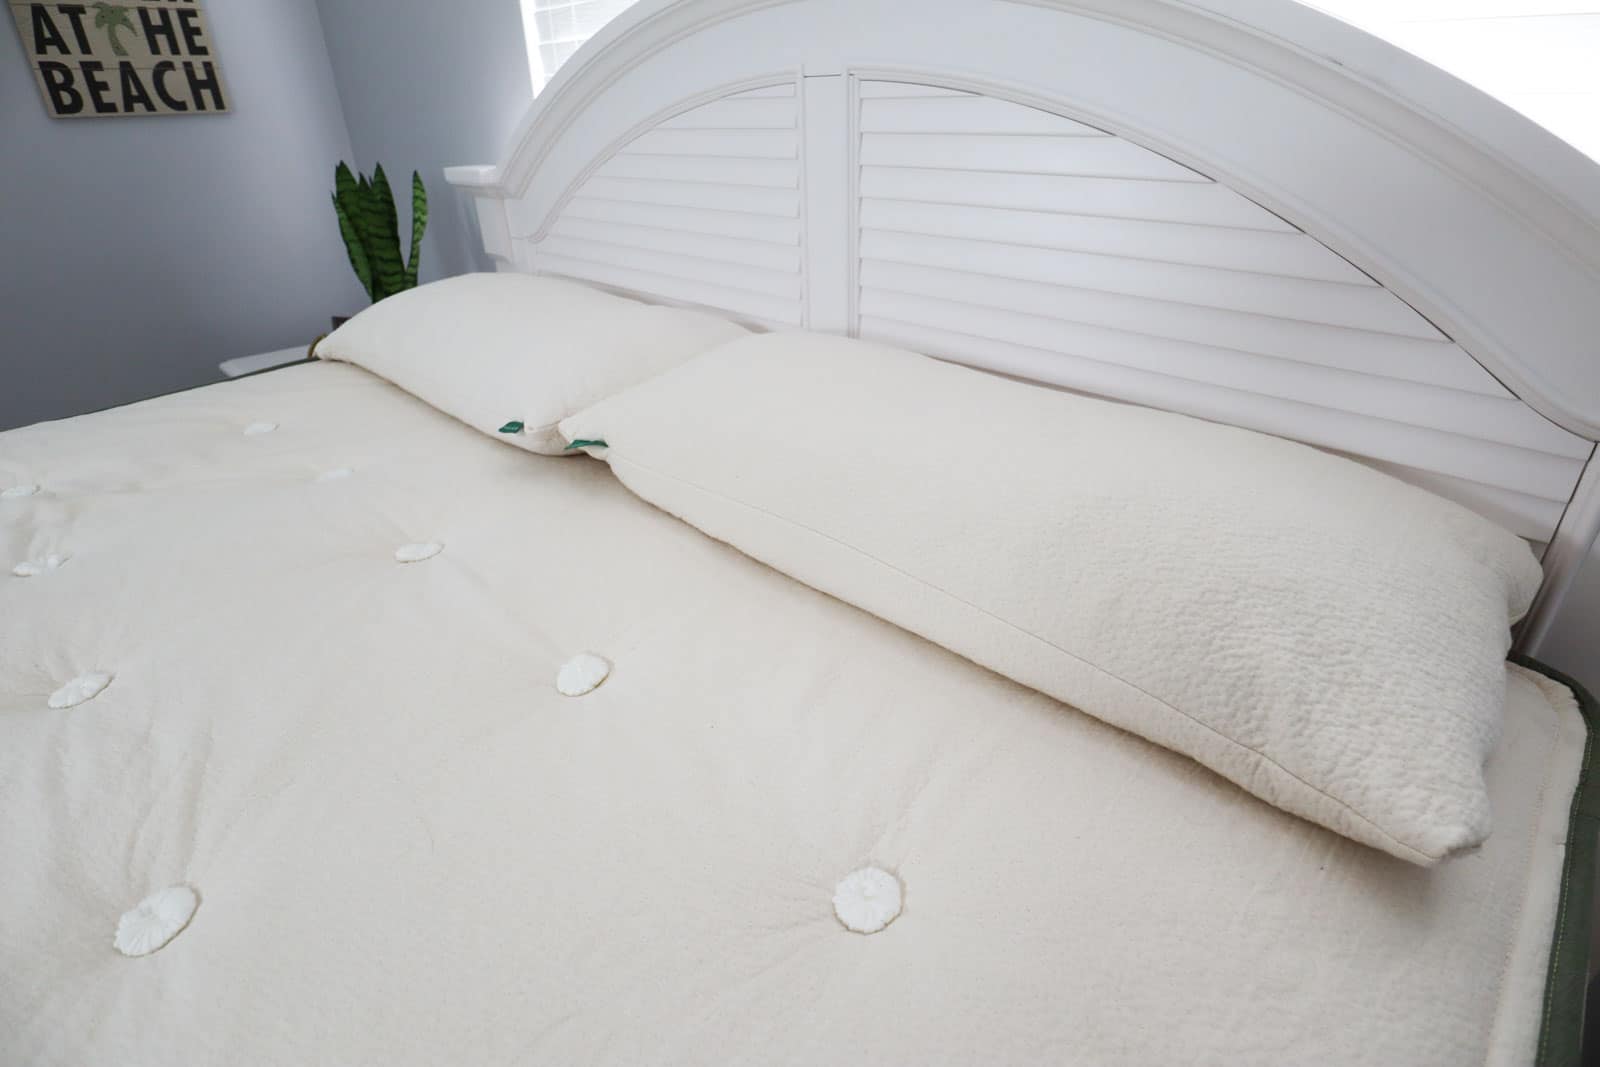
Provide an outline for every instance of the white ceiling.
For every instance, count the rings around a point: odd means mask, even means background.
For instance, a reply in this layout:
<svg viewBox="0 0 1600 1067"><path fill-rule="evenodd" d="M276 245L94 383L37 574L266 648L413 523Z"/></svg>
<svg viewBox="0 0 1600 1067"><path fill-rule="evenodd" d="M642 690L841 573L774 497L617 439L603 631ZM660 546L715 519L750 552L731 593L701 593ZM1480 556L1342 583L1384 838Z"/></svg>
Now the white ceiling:
<svg viewBox="0 0 1600 1067"><path fill-rule="evenodd" d="M1310 5L1350 22L1421 57L1502 100L1592 157L1600 160L1600 0L1308 0Z"/></svg>

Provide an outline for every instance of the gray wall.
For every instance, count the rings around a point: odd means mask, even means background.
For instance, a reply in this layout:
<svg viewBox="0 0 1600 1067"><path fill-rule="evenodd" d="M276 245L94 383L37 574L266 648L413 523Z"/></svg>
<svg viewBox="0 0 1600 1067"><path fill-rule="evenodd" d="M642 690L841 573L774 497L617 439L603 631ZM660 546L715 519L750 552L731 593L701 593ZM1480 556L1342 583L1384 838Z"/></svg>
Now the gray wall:
<svg viewBox="0 0 1600 1067"><path fill-rule="evenodd" d="M446 186L441 169L448 165L497 162L507 141L531 102L532 94L519 0L383 0L317 0L355 157L364 171L381 161L394 184L419 170L430 193L430 224L423 248L422 281L467 271L490 269L465 199Z"/></svg>
<svg viewBox="0 0 1600 1067"><path fill-rule="evenodd" d="M8 13L0 30L0 262L0 429L120 404L216 380L221 359L305 343L327 329L327 316L358 309L362 296L342 252L328 199L333 165L351 150L313 0L207 0L206 11L234 110L229 115L55 120L47 116Z"/></svg>
<svg viewBox="0 0 1600 1067"><path fill-rule="evenodd" d="M1541 660L1581 681L1600 699L1600 550L1591 554L1557 618L1556 624L1539 656Z"/></svg>

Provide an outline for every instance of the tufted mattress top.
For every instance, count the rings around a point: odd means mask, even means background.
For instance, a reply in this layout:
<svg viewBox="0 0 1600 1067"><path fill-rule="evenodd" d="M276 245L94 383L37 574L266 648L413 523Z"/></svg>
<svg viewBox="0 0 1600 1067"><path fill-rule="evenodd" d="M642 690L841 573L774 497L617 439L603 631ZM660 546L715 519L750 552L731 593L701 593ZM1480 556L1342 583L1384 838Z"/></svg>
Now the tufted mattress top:
<svg viewBox="0 0 1600 1067"><path fill-rule="evenodd" d="M0 898L0 1063L9 1065L918 1063L1522 1065L1535 1058L1585 727L1571 691L1533 671L1508 665L1509 721L1488 769L1496 827L1481 851L1423 870L1281 813L1208 772L762 567L630 496L598 462L535 456L484 437L352 366L313 364L0 436Z"/></svg>

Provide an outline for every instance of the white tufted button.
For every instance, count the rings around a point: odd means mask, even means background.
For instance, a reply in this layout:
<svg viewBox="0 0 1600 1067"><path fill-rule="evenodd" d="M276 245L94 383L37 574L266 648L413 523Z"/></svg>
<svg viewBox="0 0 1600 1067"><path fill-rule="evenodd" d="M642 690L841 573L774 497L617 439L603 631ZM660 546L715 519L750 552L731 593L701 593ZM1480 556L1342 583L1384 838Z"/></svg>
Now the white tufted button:
<svg viewBox="0 0 1600 1067"><path fill-rule="evenodd" d="M278 428L278 424L270 421L258 421L246 426L243 432L245 436L258 436L270 433L274 431Z"/></svg>
<svg viewBox="0 0 1600 1067"><path fill-rule="evenodd" d="M432 558L440 553L444 547L441 543L433 542L415 543L403 545L396 549L394 557L399 563L412 563L424 561Z"/></svg>
<svg viewBox="0 0 1600 1067"><path fill-rule="evenodd" d="M571 697L582 696L598 688L608 677L611 667L607 660L593 653L585 652L574 657L561 667L556 678L556 689L563 695Z"/></svg>
<svg viewBox="0 0 1600 1067"><path fill-rule="evenodd" d="M51 554L39 560L31 560L20 562L13 567L12 574L18 577L31 577L58 570L66 561L68 557L58 554Z"/></svg>
<svg viewBox="0 0 1600 1067"><path fill-rule="evenodd" d="M898 917L902 909L902 887L898 877L877 867L865 867L850 873L838 883L832 900L836 916L846 929L863 934L871 934L882 930Z"/></svg>
<svg viewBox="0 0 1600 1067"><path fill-rule="evenodd" d="M347 479L355 473L351 467L341 467L324 471L316 476L315 481L319 483L324 483Z"/></svg>
<svg viewBox="0 0 1600 1067"><path fill-rule="evenodd" d="M41 491L40 485L30 483L10 486L0 491L0 498L7 499L15 499L33 496Z"/></svg>
<svg viewBox="0 0 1600 1067"><path fill-rule="evenodd" d="M127 957L141 957L156 952L172 941L189 924L199 905L199 895L187 885L176 885L153 893L120 917L114 939L114 948Z"/></svg>
<svg viewBox="0 0 1600 1067"><path fill-rule="evenodd" d="M60 687L49 697L48 706L53 709L65 709L80 705L96 697L112 682L114 675L108 672L90 672L78 676Z"/></svg>

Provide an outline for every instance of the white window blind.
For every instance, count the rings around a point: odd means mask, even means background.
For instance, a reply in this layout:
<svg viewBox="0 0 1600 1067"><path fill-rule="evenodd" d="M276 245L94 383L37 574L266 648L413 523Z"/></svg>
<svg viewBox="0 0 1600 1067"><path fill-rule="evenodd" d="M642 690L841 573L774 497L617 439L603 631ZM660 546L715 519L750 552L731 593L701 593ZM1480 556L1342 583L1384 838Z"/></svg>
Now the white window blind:
<svg viewBox="0 0 1600 1067"><path fill-rule="evenodd" d="M522 0L522 11L534 94L539 92L578 48L612 19L632 5L635 0Z"/></svg>

